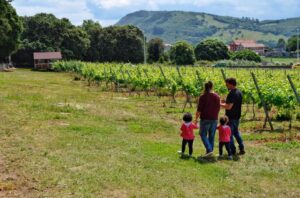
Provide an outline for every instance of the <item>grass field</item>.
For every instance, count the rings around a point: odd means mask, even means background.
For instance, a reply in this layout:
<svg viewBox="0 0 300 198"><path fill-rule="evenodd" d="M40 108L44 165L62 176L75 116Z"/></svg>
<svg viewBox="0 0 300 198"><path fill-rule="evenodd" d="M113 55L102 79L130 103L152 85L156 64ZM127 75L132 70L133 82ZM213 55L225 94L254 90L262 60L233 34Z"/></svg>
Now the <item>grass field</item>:
<svg viewBox="0 0 300 198"><path fill-rule="evenodd" d="M169 108L168 98L128 96L128 94L102 91L100 87L88 87L86 82L80 81L73 81L73 77L69 74L59 73L37 72L19 69L11 73L0 73L0 142L1 146L0 155L0 197L197 197L299 197L300 191L300 163L299 122L296 123L292 132L278 130L274 133L262 129L262 121L254 121L242 122L241 128L245 141L247 154L232 161L212 159L208 161L192 159L182 159L176 154L180 147L179 128L182 115L180 105L175 108ZM195 156L203 154L204 150L198 136L195 141ZM296 135L293 141L282 142L281 139L291 134ZM275 123L276 126L286 126L288 123Z"/></svg>

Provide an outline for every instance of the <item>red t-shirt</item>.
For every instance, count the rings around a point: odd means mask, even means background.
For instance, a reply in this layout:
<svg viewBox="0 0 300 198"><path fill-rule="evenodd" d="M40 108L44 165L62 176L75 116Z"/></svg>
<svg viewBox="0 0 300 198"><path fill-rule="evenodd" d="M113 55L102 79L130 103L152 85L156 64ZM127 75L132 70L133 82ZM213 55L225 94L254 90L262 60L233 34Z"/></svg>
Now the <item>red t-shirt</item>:
<svg viewBox="0 0 300 198"><path fill-rule="evenodd" d="M231 128L227 125L223 125L225 126L220 125L219 127L218 125L219 135L219 142L230 142L231 132Z"/></svg>
<svg viewBox="0 0 300 198"><path fill-rule="evenodd" d="M192 123L183 123L181 127L181 137L184 139L189 140L193 140L195 138L193 130L196 129L200 128L195 124L191 122Z"/></svg>
<svg viewBox="0 0 300 198"><path fill-rule="evenodd" d="M220 109L220 97L215 93L206 93L202 95L201 95L199 99L197 111L201 113L200 116L201 120L217 120Z"/></svg>

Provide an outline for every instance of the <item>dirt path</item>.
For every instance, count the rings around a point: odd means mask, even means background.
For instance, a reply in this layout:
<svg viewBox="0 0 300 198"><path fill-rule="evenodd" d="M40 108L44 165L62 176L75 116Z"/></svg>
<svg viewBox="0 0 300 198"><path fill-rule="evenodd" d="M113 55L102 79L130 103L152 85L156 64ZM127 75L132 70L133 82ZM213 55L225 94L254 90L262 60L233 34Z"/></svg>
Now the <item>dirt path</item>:
<svg viewBox="0 0 300 198"><path fill-rule="evenodd" d="M0 155L0 196L1 198L16 197L24 197L26 194L26 197L30 197L35 190L36 192L35 188L31 187L30 188L32 182L29 181L24 177L16 172L11 170L11 168L9 168L6 163L4 155Z"/></svg>

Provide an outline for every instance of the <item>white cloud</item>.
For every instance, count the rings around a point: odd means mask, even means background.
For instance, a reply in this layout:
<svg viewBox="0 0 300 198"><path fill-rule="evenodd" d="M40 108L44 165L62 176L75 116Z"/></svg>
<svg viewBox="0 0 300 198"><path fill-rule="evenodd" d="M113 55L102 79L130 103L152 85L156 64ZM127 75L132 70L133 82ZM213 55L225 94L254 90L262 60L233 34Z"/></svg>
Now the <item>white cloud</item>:
<svg viewBox="0 0 300 198"><path fill-rule="evenodd" d="M13 1L13 6L16 7L17 13L22 16L31 16L37 13L41 13L41 12L54 14L56 17L61 18L66 18L70 19L73 23L77 25L81 24L84 19L94 19L93 15L87 7L85 1L77 0L67 1L69 0L44 0L41 4L36 2L36 6L34 1L20 0L17 1Z"/></svg>
<svg viewBox="0 0 300 198"><path fill-rule="evenodd" d="M16 8L19 15L26 15L30 16L40 12L51 13L60 18L65 17L70 19L76 25L81 24L84 19L88 19L99 20L103 26L111 25L126 14L139 10L184 10L204 12L208 12L213 14L233 16L246 16L263 19L285 18L299 16L300 4L300 0L219 0L45 0L41 1L37 0L15 0L12 5Z"/></svg>
<svg viewBox="0 0 300 198"><path fill-rule="evenodd" d="M106 9L119 8L128 6L132 4L134 2L131 0L92 0L93 3L94 1L94 3L102 8Z"/></svg>
<svg viewBox="0 0 300 198"><path fill-rule="evenodd" d="M105 27L116 24L118 21L118 19L99 19L101 20L97 20L100 22L101 26Z"/></svg>

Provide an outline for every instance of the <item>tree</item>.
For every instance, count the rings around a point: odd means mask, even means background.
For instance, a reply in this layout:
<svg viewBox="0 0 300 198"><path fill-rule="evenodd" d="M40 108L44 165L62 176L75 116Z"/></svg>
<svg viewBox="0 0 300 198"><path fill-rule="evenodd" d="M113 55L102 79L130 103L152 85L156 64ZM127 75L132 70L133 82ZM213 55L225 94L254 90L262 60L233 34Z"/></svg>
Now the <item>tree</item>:
<svg viewBox="0 0 300 198"><path fill-rule="evenodd" d="M195 60L194 50L192 45L184 41L180 41L175 44L175 45L171 47L170 52L170 58L172 62L178 65L190 64L194 64Z"/></svg>
<svg viewBox="0 0 300 198"><path fill-rule="evenodd" d="M99 51L101 43L99 43L99 39L102 32L102 28L100 24L91 20L84 20L82 25L81 27L88 35L90 41L90 45L88 49L87 50L84 60L93 62L95 61L99 61L100 57L100 53Z"/></svg>
<svg viewBox="0 0 300 198"><path fill-rule="evenodd" d="M282 38L280 38L277 43L277 48L285 50L286 48L286 41Z"/></svg>
<svg viewBox="0 0 300 198"><path fill-rule="evenodd" d="M33 65L32 58L32 53L36 51L42 51L40 52L51 51L61 51L64 59L75 59L80 60L84 57L87 50L89 46L89 38L86 32L79 28L71 24L69 20L65 18L61 19L56 18L54 15L50 14L40 13L30 17L22 17L23 24L24 28L21 38L22 40L21 47L17 53L12 56L13 61L19 64L25 64L22 66L28 66Z"/></svg>
<svg viewBox="0 0 300 198"><path fill-rule="evenodd" d="M293 36L288 39L287 50L290 51L296 51L297 49L297 35L295 35ZM300 44L300 37L298 37L299 41Z"/></svg>
<svg viewBox="0 0 300 198"><path fill-rule="evenodd" d="M0 0L0 11L1 9L0 16L0 61L4 61L12 52L16 50L20 42L20 37L22 29L22 24L15 10L15 9L8 3L12 1Z"/></svg>
<svg viewBox="0 0 300 198"><path fill-rule="evenodd" d="M81 28L89 34L87 35L91 36L93 33L94 32L97 30L101 30L102 27L101 26L98 22L94 22L93 20L84 20L82 25Z"/></svg>
<svg viewBox="0 0 300 198"><path fill-rule="evenodd" d="M130 25L127 26L115 27L115 35L116 43L114 56L113 60L116 61L121 62L142 63L144 59L144 45L143 47L144 37L143 32L138 28L134 26Z"/></svg>
<svg viewBox="0 0 300 198"><path fill-rule="evenodd" d="M91 45L88 51L87 55L86 60L92 61L107 62L114 62L112 61L120 62L124 62L141 63L144 57L143 52L143 32L136 27L128 25L130 26L111 26L106 28L98 29L92 32L90 39L91 39Z"/></svg>
<svg viewBox="0 0 300 198"><path fill-rule="evenodd" d="M162 39L158 38L154 38L149 41L147 50L148 52L148 60L150 63L154 62L158 62L161 57L163 56L164 50L164 44Z"/></svg>
<svg viewBox="0 0 300 198"><path fill-rule="evenodd" d="M70 60L71 59L83 60L90 45L90 41L86 32L81 29L76 27L77 28L72 28L66 31L66 34L62 37L64 37L63 43L62 41L60 48L65 57Z"/></svg>
<svg viewBox="0 0 300 198"><path fill-rule="evenodd" d="M239 51L237 51L232 53L231 55L231 59L234 60L246 60L250 61L261 62L261 57L257 54L251 50L247 49Z"/></svg>
<svg viewBox="0 0 300 198"><path fill-rule="evenodd" d="M213 39L210 39L203 41L196 46L195 51L195 55L197 60L208 60L210 61L228 59L229 57L228 49L227 47L223 42Z"/></svg>

